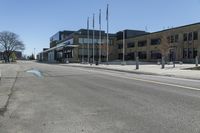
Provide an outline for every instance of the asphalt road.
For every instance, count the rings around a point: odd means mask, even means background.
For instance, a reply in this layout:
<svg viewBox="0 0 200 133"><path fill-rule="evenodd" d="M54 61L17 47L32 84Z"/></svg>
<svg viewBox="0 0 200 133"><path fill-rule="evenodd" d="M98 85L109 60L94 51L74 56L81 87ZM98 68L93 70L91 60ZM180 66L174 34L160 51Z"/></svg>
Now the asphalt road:
<svg viewBox="0 0 200 133"><path fill-rule="evenodd" d="M20 62L17 64L20 69L18 73L16 81L13 88L13 92L9 102L8 109L4 116L0 116L0 133L200 133L200 81L160 76L131 74L104 70L81 68L76 68L56 65L40 64L32 62ZM33 68L40 71L41 75L37 73L27 72Z"/></svg>

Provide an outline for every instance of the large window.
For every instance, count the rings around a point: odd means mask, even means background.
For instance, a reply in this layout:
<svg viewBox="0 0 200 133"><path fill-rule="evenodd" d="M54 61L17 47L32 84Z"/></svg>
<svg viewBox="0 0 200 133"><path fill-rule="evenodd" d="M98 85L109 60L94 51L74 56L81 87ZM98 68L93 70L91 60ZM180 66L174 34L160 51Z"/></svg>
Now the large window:
<svg viewBox="0 0 200 133"><path fill-rule="evenodd" d="M192 33L191 31L188 35L188 41L192 41Z"/></svg>
<svg viewBox="0 0 200 133"><path fill-rule="evenodd" d="M134 60L135 58L135 53L133 52L129 53L128 53L126 57L127 60Z"/></svg>
<svg viewBox="0 0 200 133"><path fill-rule="evenodd" d="M188 39L187 33L184 33L183 36L183 40L185 41L189 40Z"/></svg>
<svg viewBox="0 0 200 133"><path fill-rule="evenodd" d="M198 31L193 31L195 32L191 32L187 34L188 33L184 33L183 36L183 40L186 41L198 40Z"/></svg>
<svg viewBox="0 0 200 133"><path fill-rule="evenodd" d="M167 42L170 43L171 41L171 37L169 35L167 38Z"/></svg>
<svg viewBox="0 0 200 133"><path fill-rule="evenodd" d="M175 42L178 42L179 38L179 35L177 33L175 36Z"/></svg>
<svg viewBox="0 0 200 133"><path fill-rule="evenodd" d="M138 55L139 59L146 59L147 58L147 54L146 51L142 51L138 52Z"/></svg>
<svg viewBox="0 0 200 133"><path fill-rule="evenodd" d="M159 38L155 39L151 39L151 45L159 45L161 43L161 39Z"/></svg>
<svg viewBox="0 0 200 133"><path fill-rule="evenodd" d="M151 51L151 59L161 59L161 53L158 51Z"/></svg>
<svg viewBox="0 0 200 133"><path fill-rule="evenodd" d="M187 57L187 51L188 53L187 48L184 48L183 51L183 58L186 59Z"/></svg>
<svg viewBox="0 0 200 133"><path fill-rule="evenodd" d="M195 47L193 50L193 57L194 59L197 55L197 49Z"/></svg>
<svg viewBox="0 0 200 133"><path fill-rule="evenodd" d="M122 49L123 48L123 44L118 44L118 49Z"/></svg>
<svg viewBox="0 0 200 133"><path fill-rule="evenodd" d="M196 31L194 32L193 33L193 40L198 40L198 32Z"/></svg>
<svg viewBox="0 0 200 133"><path fill-rule="evenodd" d="M193 58L192 54L193 50L194 49L190 48L188 50L188 57L189 59Z"/></svg>
<svg viewBox="0 0 200 133"><path fill-rule="evenodd" d="M135 47L135 43L133 42L131 42L127 44L127 48L130 48Z"/></svg>
<svg viewBox="0 0 200 133"><path fill-rule="evenodd" d="M118 59L123 59L123 53L119 53L118 55Z"/></svg>
<svg viewBox="0 0 200 133"><path fill-rule="evenodd" d="M173 35L169 38L171 38L170 41L170 43L174 43L174 36Z"/></svg>
<svg viewBox="0 0 200 133"><path fill-rule="evenodd" d="M173 42L177 43L179 40L179 35L177 33L176 35L172 35L167 37L168 43L175 43ZM186 35L186 37L187 37L187 36Z"/></svg>
<svg viewBox="0 0 200 133"><path fill-rule="evenodd" d="M138 47L143 47L147 45L147 41L146 40L144 41L138 41Z"/></svg>

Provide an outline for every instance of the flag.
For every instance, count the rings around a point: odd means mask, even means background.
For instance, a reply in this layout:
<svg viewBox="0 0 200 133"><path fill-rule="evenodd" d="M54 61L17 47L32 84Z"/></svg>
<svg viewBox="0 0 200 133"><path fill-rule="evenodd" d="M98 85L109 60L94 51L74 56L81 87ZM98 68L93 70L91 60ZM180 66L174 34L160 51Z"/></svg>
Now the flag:
<svg viewBox="0 0 200 133"><path fill-rule="evenodd" d="M101 25L101 8L99 11L99 25Z"/></svg>
<svg viewBox="0 0 200 133"><path fill-rule="evenodd" d="M87 19L87 29L89 29L89 16Z"/></svg>
<svg viewBox="0 0 200 133"><path fill-rule="evenodd" d="M108 20L108 11L109 5L107 4L106 17L107 22Z"/></svg>

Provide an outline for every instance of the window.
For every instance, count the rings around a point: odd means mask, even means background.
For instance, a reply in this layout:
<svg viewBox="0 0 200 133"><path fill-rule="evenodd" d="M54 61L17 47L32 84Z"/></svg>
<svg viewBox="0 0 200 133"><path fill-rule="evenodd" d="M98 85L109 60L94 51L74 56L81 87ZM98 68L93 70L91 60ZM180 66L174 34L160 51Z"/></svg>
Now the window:
<svg viewBox="0 0 200 133"><path fill-rule="evenodd" d="M172 42L171 41L171 39L169 35L167 38L168 43Z"/></svg>
<svg viewBox="0 0 200 133"><path fill-rule="evenodd" d="M187 48L183 49L183 58L186 59L187 57L187 49L185 49Z"/></svg>
<svg viewBox="0 0 200 133"><path fill-rule="evenodd" d="M135 47L135 43L128 43L127 46L128 48Z"/></svg>
<svg viewBox="0 0 200 133"><path fill-rule="evenodd" d="M193 50L193 58L196 58L197 54L197 49L195 47Z"/></svg>
<svg viewBox="0 0 200 133"><path fill-rule="evenodd" d="M129 53L128 52L126 59L129 60L134 60L135 58L135 53L133 52Z"/></svg>
<svg viewBox="0 0 200 133"><path fill-rule="evenodd" d="M123 44L118 44L118 49L122 49L123 48Z"/></svg>
<svg viewBox="0 0 200 133"><path fill-rule="evenodd" d="M175 42L178 42L179 38L179 35L177 33L175 36Z"/></svg>
<svg viewBox="0 0 200 133"><path fill-rule="evenodd" d="M187 33L184 33L183 36L184 41L187 41L188 40L187 35Z"/></svg>
<svg viewBox="0 0 200 133"><path fill-rule="evenodd" d="M192 33L191 31L188 35L188 41L192 41Z"/></svg>
<svg viewBox="0 0 200 133"><path fill-rule="evenodd" d="M139 59L146 59L147 58L147 54L146 51L142 51L138 52L138 55Z"/></svg>
<svg viewBox="0 0 200 133"><path fill-rule="evenodd" d="M123 57L123 53L119 53L118 55L118 59L122 59Z"/></svg>
<svg viewBox="0 0 200 133"><path fill-rule="evenodd" d="M174 36L172 34L170 41L170 43L174 43Z"/></svg>
<svg viewBox="0 0 200 133"><path fill-rule="evenodd" d="M193 40L198 40L198 32L196 31L194 32L193 33Z"/></svg>
<svg viewBox="0 0 200 133"><path fill-rule="evenodd" d="M143 47L147 45L147 41L146 40L144 41L139 41L138 43L138 47Z"/></svg>
<svg viewBox="0 0 200 133"><path fill-rule="evenodd" d="M111 45L115 45L114 44L113 40L109 40L109 44Z"/></svg>
<svg viewBox="0 0 200 133"><path fill-rule="evenodd" d="M188 57L189 59L193 58L192 53L193 49L191 48L189 48L188 51Z"/></svg>
<svg viewBox="0 0 200 133"><path fill-rule="evenodd" d="M158 51L151 51L151 59L161 59L161 53Z"/></svg>
<svg viewBox="0 0 200 133"><path fill-rule="evenodd" d="M159 38L155 39L151 39L151 45L159 45L161 41L161 39Z"/></svg>

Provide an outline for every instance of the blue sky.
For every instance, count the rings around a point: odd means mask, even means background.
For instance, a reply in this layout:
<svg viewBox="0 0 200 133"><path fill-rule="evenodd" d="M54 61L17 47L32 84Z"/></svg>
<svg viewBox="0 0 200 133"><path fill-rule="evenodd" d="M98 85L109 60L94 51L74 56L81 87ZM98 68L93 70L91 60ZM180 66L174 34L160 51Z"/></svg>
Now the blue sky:
<svg viewBox="0 0 200 133"><path fill-rule="evenodd" d="M42 50L43 47L49 47L49 38L59 30L77 30L81 28L86 28L86 23L88 15L91 19L94 12L96 15L96 28L98 28L98 13L99 9L102 9L102 23L103 29L106 29L105 17L106 7L107 2L110 6L109 10L110 18L110 32L114 33L121 30L126 29L130 29L145 30L146 26L149 32L161 30L168 27L174 27L193 23L200 22L200 0L0 0L0 31L9 31L17 33L20 37L22 41L26 44L26 49L23 54L31 55L36 47L36 53Z"/></svg>

